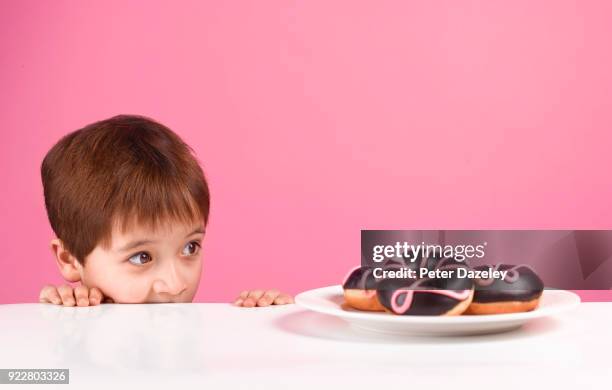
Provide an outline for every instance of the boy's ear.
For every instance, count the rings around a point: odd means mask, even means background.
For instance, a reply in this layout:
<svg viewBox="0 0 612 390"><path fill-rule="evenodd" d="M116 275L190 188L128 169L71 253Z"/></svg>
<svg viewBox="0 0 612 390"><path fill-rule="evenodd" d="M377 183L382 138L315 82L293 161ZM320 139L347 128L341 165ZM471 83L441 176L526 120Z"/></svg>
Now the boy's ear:
<svg viewBox="0 0 612 390"><path fill-rule="evenodd" d="M81 280L80 270L81 266L77 259L65 248L62 241L55 237L51 242L50 246L61 274L66 281L73 282L77 282Z"/></svg>

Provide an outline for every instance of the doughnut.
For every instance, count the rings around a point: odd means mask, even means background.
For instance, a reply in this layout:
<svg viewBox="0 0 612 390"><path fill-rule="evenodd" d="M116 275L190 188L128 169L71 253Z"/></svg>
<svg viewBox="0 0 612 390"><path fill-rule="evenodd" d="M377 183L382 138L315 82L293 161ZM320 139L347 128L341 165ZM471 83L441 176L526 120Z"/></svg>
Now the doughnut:
<svg viewBox="0 0 612 390"><path fill-rule="evenodd" d="M344 297L347 304L352 307L359 310L374 311L384 311L384 307L380 305L379 301L376 297L376 286L379 281L374 277L373 273L375 268L398 268L405 267L407 264L400 260L391 259L374 267L364 266L358 266L352 269L346 276L342 285Z"/></svg>
<svg viewBox="0 0 612 390"><path fill-rule="evenodd" d="M524 312L533 310L537 307L545 285L532 268L526 265L498 264L494 266L487 265L472 267L476 270L485 270L491 268L495 271L508 271L508 274L503 279L495 278L483 279L474 278L475 288L473 300L467 309L465 314L494 314Z"/></svg>
<svg viewBox="0 0 612 390"><path fill-rule="evenodd" d="M461 315L471 303L474 292L474 282L468 278L460 278L456 277L457 272L453 272L454 277L433 279L429 278L384 279L378 283L376 290L376 297L385 311L398 315L444 316ZM430 270L449 270L468 267L452 258L424 258L412 264L410 268L426 268Z"/></svg>
<svg viewBox="0 0 612 390"><path fill-rule="evenodd" d="M376 297L376 288L377 282L373 275L374 268L371 267L357 266L350 271L345 278L343 284L343 290L344 298L347 304L355 309L369 311L384 311L384 308L381 306Z"/></svg>

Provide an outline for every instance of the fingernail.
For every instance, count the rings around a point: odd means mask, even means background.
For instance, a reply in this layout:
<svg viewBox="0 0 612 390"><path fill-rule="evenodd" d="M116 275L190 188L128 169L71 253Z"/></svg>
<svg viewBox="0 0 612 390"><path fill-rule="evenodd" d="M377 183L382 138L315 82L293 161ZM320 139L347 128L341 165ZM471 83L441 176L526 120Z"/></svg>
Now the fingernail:
<svg viewBox="0 0 612 390"><path fill-rule="evenodd" d="M65 302L64 300L64 305L67 306L74 306L75 302L72 300L66 300Z"/></svg>
<svg viewBox="0 0 612 390"><path fill-rule="evenodd" d="M89 304L88 300L84 299L79 299L78 301L78 305L81 306L85 306Z"/></svg>
<svg viewBox="0 0 612 390"><path fill-rule="evenodd" d="M61 300L59 299L52 299L52 303L57 305L61 304Z"/></svg>

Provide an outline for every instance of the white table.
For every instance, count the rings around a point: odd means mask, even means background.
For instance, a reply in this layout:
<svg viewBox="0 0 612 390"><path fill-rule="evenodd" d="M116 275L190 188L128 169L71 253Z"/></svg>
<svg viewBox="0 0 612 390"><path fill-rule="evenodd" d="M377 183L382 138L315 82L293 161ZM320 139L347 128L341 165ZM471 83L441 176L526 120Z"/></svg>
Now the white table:
<svg viewBox="0 0 612 390"><path fill-rule="evenodd" d="M0 368L70 368L70 385L18 385L20 389L35 386L38 390L52 387L107 388L109 383L123 385L142 383L154 389L180 385L200 389L228 388L293 389L361 388L416 389L517 389L521 388L554 389L612 388L612 303L583 303L576 310L555 318L534 321L517 331L498 335L440 338L410 338L368 333L353 329L340 319L306 311L295 305L248 309L224 304L166 304L128 305L108 304L95 307L67 308L44 304L22 304L0 305Z"/></svg>

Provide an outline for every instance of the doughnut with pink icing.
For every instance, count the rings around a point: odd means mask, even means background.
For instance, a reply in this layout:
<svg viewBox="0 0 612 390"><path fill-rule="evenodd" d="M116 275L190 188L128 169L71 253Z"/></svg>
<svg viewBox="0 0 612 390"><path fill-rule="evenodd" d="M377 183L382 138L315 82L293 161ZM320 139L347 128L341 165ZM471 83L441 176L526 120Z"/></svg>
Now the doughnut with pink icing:
<svg viewBox="0 0 612 390"><path fill-rule="evenodd" d="M384 311L384 307L381 306L376 296L376 287L378 282L373 274L375 267L371 267L357 266L350 270L345 277L342 285L345 300L348 305L358 310L375 311ZM395 260L390 260L379 266L385 269L404 267L405 263Z"/></svg>
<svg viewBox="0 0 612 390"><path fill-rule="evenodd" d="M483 270L491 268L495 271L509 271L504 278L494 279L474 279L475 285L474 299L466 311L466 314L493 314L523 312L534 310L539 305L539 301L543 291L544 285L542 281L532 268L526 265L498 264L494 266L485 265L472 268L476 270Z"/></svg>
<svg viewBox="0 0 612 390"><path fill-rule="evenodd" d="M471 279L453 276L448 278L440 279L423 278L387 279L380 281L377 285L376 294L379 302L388 312L398 315L431 315L435 316L452 315L461 315L472 301L474 284ZM413 269L426 268L430 270L455 270L459 268L468 268L465 264L450 258L437 259L433 258L424 258L412 264ZM458 275L455 271L452 275Z"/></svg>
<svg viewBox="0 0 612 390"><path fill-rule="evenodd" d="M343 291L345 302L351 307L359 310L374 311L380 311L384 310L380 305L376 297L376 281L373 275L373 268L369 267L354 267L345 278L343 285Z"/></svg>

